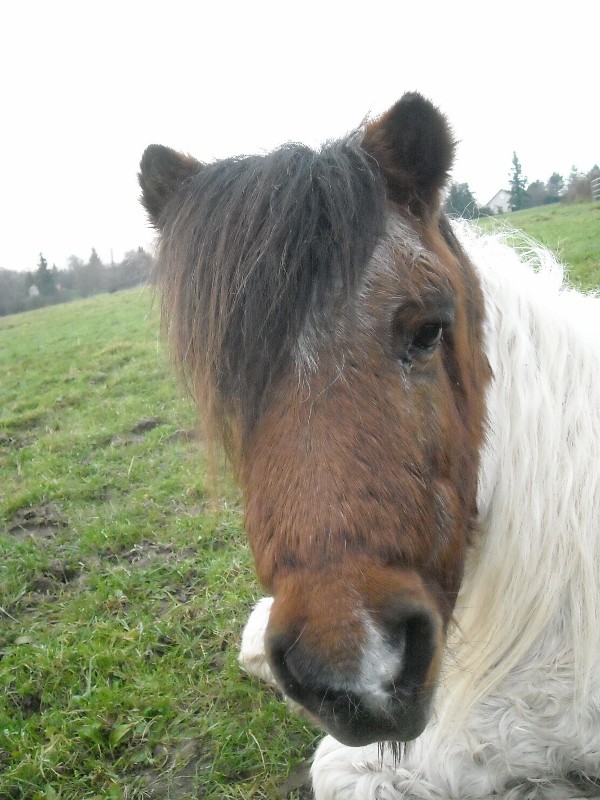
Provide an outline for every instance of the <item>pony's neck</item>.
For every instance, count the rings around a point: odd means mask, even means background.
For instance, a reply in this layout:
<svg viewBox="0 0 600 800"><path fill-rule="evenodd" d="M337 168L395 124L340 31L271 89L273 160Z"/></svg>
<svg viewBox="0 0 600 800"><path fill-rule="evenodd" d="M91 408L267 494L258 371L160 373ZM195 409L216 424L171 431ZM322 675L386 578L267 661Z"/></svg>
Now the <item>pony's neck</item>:
<svg viewBox="0 0 600 800"><path fill-rule="evenodd" d="M450 666L450 680L463 685L455 695L469 705L493 691L512 669L530 661L535 650L545 659L539 642L556 640L552 632L567 632L570 642L564 643L578 689L585 695L593 675L600 634L600 535L600 477L597 464L600 447L600 303L596 300L562 288L562 269L547 251L539 250L520 256L495 236L478 237L466 229L458 234L480 275L486 302L486 350L494 376L487 394L488 428L480 469L479 501L481 533L471 552L457 606L458 629L451 645L451 657L460 669Z"/></svg>

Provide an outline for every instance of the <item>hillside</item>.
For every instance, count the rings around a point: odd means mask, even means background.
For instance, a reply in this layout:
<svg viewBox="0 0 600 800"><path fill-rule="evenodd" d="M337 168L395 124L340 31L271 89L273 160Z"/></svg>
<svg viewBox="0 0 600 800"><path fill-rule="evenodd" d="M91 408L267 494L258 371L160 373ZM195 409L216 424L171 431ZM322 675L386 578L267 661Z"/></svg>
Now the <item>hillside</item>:
<svg viewBox="0 0 600 800"><path fill-rule="evenodd" d="M146 799L265 800L304 798L305 759L311 755L319 732L285 708L271 691L242 675L236 662L241 633L253 601L260 596L243 530L238 492L223 478L215 501L206 492L206 466L194 424L194 412L167 371L148 292L137 289L0 318L0 697L0 797L26 800ZM538 209L484 221L485 226L512 223L555 248L571 266L574 278L587 287L600 284L600 204Z"/></svg>
<svg viewBox="0 0 600 800"><path fill-rule="evenodd" d="M553 251L567 267L569 276L574 284L585 289L596 289L600 287L600 202L564 205L554 204L482 219L478 223L487 230L506 226L521 230Z"/></svg>
<svg viewBox="0 0 600 800"><path fill-rule="evenodd" d="M215 501L206 496L204 461L194 428L194 414L174 380L167 375L147 292L133 290L0 318L0 697L0 798L110 799L201 797L205 800L278 798L287 773L312 752L315 734L268 690L243 676L236 662L241 632L252 604L259 594L241 524L241 509L236 491L224 482ZM298 797L292 782L283 796Z"/></svg>

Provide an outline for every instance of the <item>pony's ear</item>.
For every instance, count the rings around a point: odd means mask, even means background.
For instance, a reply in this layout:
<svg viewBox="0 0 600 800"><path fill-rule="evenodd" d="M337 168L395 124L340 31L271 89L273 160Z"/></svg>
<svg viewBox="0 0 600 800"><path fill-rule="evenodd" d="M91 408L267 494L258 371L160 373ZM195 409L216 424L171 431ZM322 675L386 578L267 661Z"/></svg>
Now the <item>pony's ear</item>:
<svg viewBox="0 0 600 800"><path fill-rule="evenodd" d="M160 227L160 217L167 202L174 192L190 177L198 172L201 168L202 164L190 156L184 155L164 146L155 144L147 147L141 159L138 177L142 192L141 201L148 213L151 221L155 226Z"/></svg>
<svg viewBox="0 0 600 800"><path fill-rule="evenodd" d="M440 191L446 183L453 162L455 143L450 127L444 115L429 101L417 93L407 93L383 115L366 126L362 146L377 162L386 180L389 198L408 207L419 216L428 215L437 210L440 203Z"/></svg>

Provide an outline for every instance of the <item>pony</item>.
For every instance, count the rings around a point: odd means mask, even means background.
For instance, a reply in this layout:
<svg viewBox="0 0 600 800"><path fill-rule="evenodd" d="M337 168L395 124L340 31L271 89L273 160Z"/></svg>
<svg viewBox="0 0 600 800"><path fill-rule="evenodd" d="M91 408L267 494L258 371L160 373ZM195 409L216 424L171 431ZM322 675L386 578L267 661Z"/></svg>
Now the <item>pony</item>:
<svg viewBox="0 0 600 800"><path fill-rule="evenodd" d="M317 151L291 143L267 155L238 157L207 164L157 144L146 148L139 170L143 204L158 232L156 268L163 318L175 362L200 408L210 442L225 449L243 493L246 530L260 581L270 596L257 604L243 634L241 661L249 670L272 682L327 732L314 757L312 777L316 800L481 800L534 800L600 796L600 413L600 303L564 286L560 265L544 250L517 251L501 239L448 220L441 207L456 144L446 118L428 99L411 92L380 117Z"/></svg>

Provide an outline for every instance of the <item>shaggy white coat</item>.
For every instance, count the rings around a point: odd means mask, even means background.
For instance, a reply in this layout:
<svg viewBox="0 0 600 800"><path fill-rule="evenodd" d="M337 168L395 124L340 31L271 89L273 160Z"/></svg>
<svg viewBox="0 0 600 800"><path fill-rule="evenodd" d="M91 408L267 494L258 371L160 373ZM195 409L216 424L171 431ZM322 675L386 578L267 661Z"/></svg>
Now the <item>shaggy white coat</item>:
<svg viewBox="0 0 600 800"><path fill-rule="evenodd" d="M377 745L353 749L326 735L316 752L312 772L315 800L479 800L493 797L502 800L562 800L600 796L600 300L564 288L562 268L547 251L533 248L520 253L505 244L500 236L479 236L463 225L456 231L480 276L486 302L486 350L494 376L487 395L488 430L479 483L481 535L470 553L456 611L457 626L451 631L433 717L423 736L408 745L398 764L390 751L381 757ZM244 632L240 661L250 671L272 681L264 656L264 634L270 607L270 598L257 605Z"/></svg>

